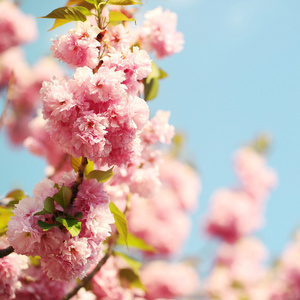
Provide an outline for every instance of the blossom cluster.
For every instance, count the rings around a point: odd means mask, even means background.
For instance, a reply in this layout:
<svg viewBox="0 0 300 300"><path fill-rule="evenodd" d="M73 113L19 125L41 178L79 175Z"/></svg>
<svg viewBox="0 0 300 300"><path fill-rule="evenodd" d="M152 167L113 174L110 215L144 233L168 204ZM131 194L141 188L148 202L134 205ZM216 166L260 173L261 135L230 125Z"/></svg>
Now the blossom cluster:
<svg viewBox="0 0 300 300"><path fill-rule="evenodd" d="M95 39L98 28L87 23L77 23L75 30L71 30L66 37L61 37L53 43L52 51L57 58L59 53L64 53L68 57L75 56L71 64L77 66L74 74L74 78L69 80L53 78L51 82L44 82L41 90L44 117L48 122L47 126L52 139L56 143L67 153L76 157L84 156L93 161L98 161L103 165L125 165L132 161L141 151L139 134L149 117L149 109L145 101L137 96L139 91L139 81L146 77L151 72L151 62L147 52L134 47L132 51L128 48L121 52L113 48L99 61L99 49L89 40L95 40L99 44ZM67 41L76 39L76 52L71 46L67 46ZM86 43L97 50L94 54L93 51L84 52L86 48ZM94 63L87 63L96 59L99 66L93 69ZM86 66L82 67L82 55Z"/></svg>
<svg viewBox="0 0 300 300"><path fill-rule="evenodd" d="M75 203L64 211L60 205L56 203L55 208L57 214L64 214L75 216L78 212L82 213L81 226L80 234L76 236L72 236L65 228L55 227L45 231L39 226L39 221L51 224L56 221L51 214L37 214L43 210L45 198L54 196L57 192L54 181L48 179L44 179L36 185L33 191L34 198L26 197L18 203L13 211L14 215L9 222L7 232L9 242L14 248L17 253L21 254L41 257L41 264L42 268L50 278L58 280L73 280L77 278L83 278L86 274L91 266L97 262L101 254L101 244L110 234L111 229L109 225L115 222L109 210L108 205L109 200L107 195L103 190L102 183L98 183L96 179L86 180L80 185ZM71 187L76 178L74 172L64 174L59 183L60 187L64 186Z"/></svg>
<svg viewBox="0 0 300 300"><path fill-rule="evenodd" d="M271 189L276 185L277 179L275 171L266 165L266 159L252 148L245 147L237 151L234 157L234 164L235 170L240 182L240 186L234 189L222 189L215 192L211 200L211 208L206 221L206 230L210 235L218 237L224 241L233 243L242 237L250 234L261 227L263 223L263 211L265 203Z"/></svg>
<svg viewBox="0 0 300 300"><path fill-rule="evenodd" d="M45 157L48 163L47 173L51 178L44 179L34 187L33 197L27 196L18 202L12 211L13 215L7 225L7 239L16 252L0 260L0 271L6 272L0 280L0 289L7 299L61 299L76 286L76 281L91 272L104 256L103 252L119 242L113 216L109 208L109 201L115 202L121 212L126 212L129 235L145 244L145 249L139 249L138 256L148 261L144 265L137 260L113 253L92 280L91 291L81 290L71 299L110 300L139 300L172 299L197 294L199 279L196 271L186 263L168 263L157 259L177 255L188 236L191 224L189 213L195 210L200 190L200 180L195 170L168 152L176 130L169 123L170 111L158 111L149 121L149 107L143 99L145 79L151 74L153 64L146 50L155 53L156 58L162 58L180 51L184 42L182 33L177 32L177 14L158 8L146 14L145 21L140 30L130 31L127 22L118 25L102 24L110 15L106 6L97 24L92 21L76 22L74 28L52 41L52 56L74 68L72 77L66 77L58 66L50 60L44 60L30 68L13 42L0 55L0 86L5 89L14 75L13 95L11 101L11 109L6 126L13 141L17 143L22 142L33 154ZM104 183L88 176L88 172L80 171L70 164L73 158L83 157L91 162L96 172L113 168L113 177ZM116 7L108 9L123 13L130 18L130 10ZM35 111L39 104L39 90L42 102L42 110ZM14 258L19 266L14 266L9 258ZM63 204L68 196L67 206Z"/></svg>

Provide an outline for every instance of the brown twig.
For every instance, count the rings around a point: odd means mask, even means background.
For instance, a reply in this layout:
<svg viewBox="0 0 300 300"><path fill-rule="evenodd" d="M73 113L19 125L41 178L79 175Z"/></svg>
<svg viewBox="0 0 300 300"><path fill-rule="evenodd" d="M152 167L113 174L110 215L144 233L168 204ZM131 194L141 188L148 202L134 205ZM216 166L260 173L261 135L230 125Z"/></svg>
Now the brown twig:
<svg viewBox="0 0 300 300"><path fill-rule="evenodd" d="M14 74L12 71L9 81L7 95L6 103L5 103L2 114L0 118L0 131L4 124L4 119L6 115L7 110L11 100L12 100L13 92Z"/></svg>
<svg viewBox="0 0 300 300"><path fill-rule="evenodd" d="M76 197L78 192L78 188L81 183L82 183L84 176L84 172L86 167L88 163L88 161L86 157L82 157L81 165L79 166L78 170L78 174L77 178L75 182L71 188L72 192L72 198L71 203L73 202Z"/></svg>
<svg viewBox="0 0 300 300"><path fill-rule="evenodd" d="M0 258L2 258L9 255L10 254L14 252L14 248L11 246L8 247L4 249L0 249Z"/></svg>
<svg viewBox="0 0 300 300"><path fill-rule="evenodd" d="M62 300L68 300L78 293L77 292L81 289L81 288L86 286L97 272L99 272L102 267L106 262L112 253L111 247L109 247L107 252L103 258L100 261L91 273L86 276L72 291L65 296Z"/></svg>

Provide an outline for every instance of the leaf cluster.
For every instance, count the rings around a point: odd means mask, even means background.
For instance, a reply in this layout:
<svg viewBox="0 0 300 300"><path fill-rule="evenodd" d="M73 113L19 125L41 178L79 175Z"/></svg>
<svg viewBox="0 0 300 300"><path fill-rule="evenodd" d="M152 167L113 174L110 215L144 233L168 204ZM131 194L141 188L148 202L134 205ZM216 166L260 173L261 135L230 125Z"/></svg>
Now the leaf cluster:
<svg viewBox="0 0 300 300"><path fill-rule="evenodd" d="M46 18L55 19L54 25L48 30L50 31L56 28L72 21L81 21L83 22L87 20L87 16L93 15L98 18L101 14L103 9L107 4L112 5L130 5L141 4L141 0L108 0L104 1L96 0L69 0L64 7L57 8L48 14L40 18ZM109 19L108 24L115 25L124 21L136 21L132 18L129 18L121 12L111 11L109 15ZM92 12L94 9L97 13L96 14Z"/></svg>

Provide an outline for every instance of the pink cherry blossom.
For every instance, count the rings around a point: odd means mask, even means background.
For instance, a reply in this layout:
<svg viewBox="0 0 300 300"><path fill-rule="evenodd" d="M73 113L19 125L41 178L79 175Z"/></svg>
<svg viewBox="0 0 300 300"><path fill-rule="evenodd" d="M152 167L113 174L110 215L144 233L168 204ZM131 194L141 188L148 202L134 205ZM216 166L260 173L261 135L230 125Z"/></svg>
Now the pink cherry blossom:
<svg viewBox="0 0 300 300"><path fill-rule="evenodd" d="M144 284L146 288L146 294L145 298L150 300L161 299L161 298L168 299L172 299L178 297L187 297L197 292L197 288L199 283L199 279L197 274L193 268L188 265L176 263L170 264L164 261L154 261L148 263L142 268L141 273L141 279Z"/></svg>
<svg viewBox="0 0 300 300"><path fill-rule="evenodd" d="M149 52L153 50L157 58L162 58L166 56L169 56L175 53L180 52L183 48L184 41L182 32L176 32L177 22L177 15L169 11L170 10L163 11L162 7L157 7L156 9L149 11L145 14L145 21L142 28L147 36L146 44L146 48Z"/></svg>
<svg viewBox="0 0 300 300"><path fill-rule="evenodd" d="M57 39L52 41L53 43L51 47L53 57L57 58L70 65L76 67L80 67L87 66L91 68L95 68L98 65L99 59L98 59L100 43L96 39L97 35L100 33L100 29L95 26L91 26L88 21L84 22L75 22L75 28L70 30L69 31L68 35L62 35Z"/></svg>
<svg viewBox="0 0 300 300"><path fill-rule="evenodd" d="M33 41L37 35L37 30L36 23L34 17L23 14L15 4L7 1L1 1L0 6L0 11L5 12L1 14L0 19L0 25L1 29L0 38L0 53L1 53L12 47L25 43Z"/></svg>

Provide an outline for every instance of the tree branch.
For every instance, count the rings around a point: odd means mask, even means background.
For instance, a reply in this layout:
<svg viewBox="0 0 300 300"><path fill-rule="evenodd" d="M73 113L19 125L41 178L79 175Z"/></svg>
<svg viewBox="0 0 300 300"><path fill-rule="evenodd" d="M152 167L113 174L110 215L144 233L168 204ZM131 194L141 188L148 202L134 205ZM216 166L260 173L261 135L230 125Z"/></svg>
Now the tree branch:
<svg viewBox="0 0 300 300"><path fill-rule="evenodd" d="M0 249L0 258L2 258L9 255L10 254L14 252L14 248L11 246L8 247L4 249Z"/></svg>
<svg viewBox="0 0 300 300"><path fill-rule="evenodd" d="M68 300L78 293L77 292L81 289L81 288L86 286L97 272L99 272L102 267L106 262L112 253L112 251L110 247L109 247L107 252L103 258L100 261L91 273L86 276L72 291L65 296L62 300Z"/></svg>

